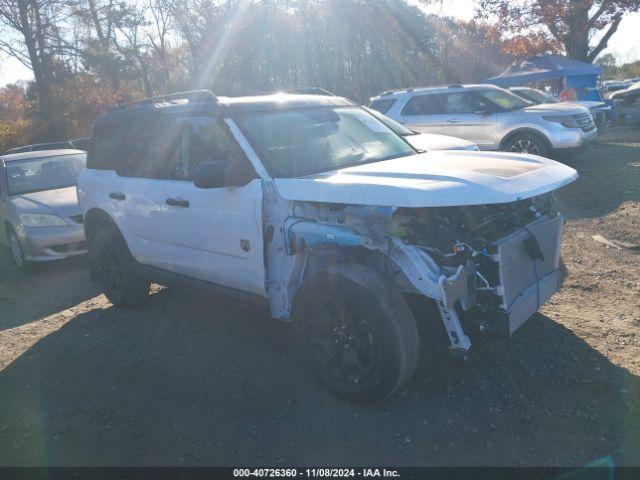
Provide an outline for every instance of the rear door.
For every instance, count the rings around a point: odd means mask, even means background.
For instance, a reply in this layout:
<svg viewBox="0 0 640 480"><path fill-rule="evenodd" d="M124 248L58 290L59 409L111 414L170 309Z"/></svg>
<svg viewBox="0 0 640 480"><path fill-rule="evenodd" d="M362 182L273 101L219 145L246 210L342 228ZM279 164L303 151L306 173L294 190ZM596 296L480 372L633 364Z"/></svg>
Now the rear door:
<svg viewBox="0 0 640 480"><path fill-rule="evenodd" d="M474 142L482 149L491 149L496 148L496 139L497 119L496 115L488 104L471 90L441 94L444 112L441 133L455 137L462 138Z"/></svg>
<svg viewBox="0 0 640 480"><path fill-rule="evenodd" d="M399 121L404 124L409 128L420 133L443 133L446 118L444 106L442 100L442 95L438 94L417 94L411 97L401 111Z"/></svg>
<svg viewBox="0 0 640 480"><path fill-rule="evenodd" d="M163 208L166 186L162 180L162 171L169 155L176 147L176 139L171 136L170 127L170 118L158 117L134 121L129 125L121 145L114 175L106 181L108 188L102 193L108 198L110 214L114 215L133 256L141 263L166 268L169 259L166 246L167 236L163 215Z"/></svg>
<svg viewBox="0 0 640 480"><path fill-rule="evenodd" d="M166 230L165 235L171 270L181 274L260 295L265 295L262 224L262 182L257 176L244 186L204 189L196 187L192 181L192 171L201 161L222 160L245 163L246 168L253 169L223 124L209 115L191 115L176 118L172 128L175 137L180 139L180 147L171 158L172 165L166 169L168 175L164 182L162 205Z"/></svg>

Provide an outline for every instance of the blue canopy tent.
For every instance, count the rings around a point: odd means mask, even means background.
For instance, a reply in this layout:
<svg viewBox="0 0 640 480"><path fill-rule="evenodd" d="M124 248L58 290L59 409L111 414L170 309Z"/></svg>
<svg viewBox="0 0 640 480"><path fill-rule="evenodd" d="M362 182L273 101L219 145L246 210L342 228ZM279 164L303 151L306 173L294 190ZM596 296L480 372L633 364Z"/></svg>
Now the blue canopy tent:
<svg viewBox="0 0 640 480"><path fill-rule="evenodd" d="M484 81L503 87L507 87L526 84L532 82L564 79L566 88L575 88L578 100L589 100L602 101L597 85L597 78L603 71L603 67L571 59L558 55L537 55L524 61L512 65L500 75L488 79Z"/></svg>

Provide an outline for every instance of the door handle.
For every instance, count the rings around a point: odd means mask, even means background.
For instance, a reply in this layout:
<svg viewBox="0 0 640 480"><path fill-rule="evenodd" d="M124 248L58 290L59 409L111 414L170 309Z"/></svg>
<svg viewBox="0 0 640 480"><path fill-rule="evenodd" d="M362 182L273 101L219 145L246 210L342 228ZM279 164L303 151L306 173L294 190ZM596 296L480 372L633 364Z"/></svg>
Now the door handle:
<svg viewBox="0 0 640 480"><path fill-rule="evenodd" d="M448 123L454 124L459 123L459 120L457 119L448 119L447 122Z"/></svg>
<svg viewBox="0 0 640 480"><path fill-rule="evenodd" d="M167 205L185 208L189 208L189 201L187 200L182 199L178 198L167 198L165 201Z"/></svg>
<svg viewBox="0 0 640 480"><path fill-rule="evenodd" d="M121 192L112 192L110 193L109 194L109 198L116 200L120 200L121 201L126 199L126 195Z"/></svg>

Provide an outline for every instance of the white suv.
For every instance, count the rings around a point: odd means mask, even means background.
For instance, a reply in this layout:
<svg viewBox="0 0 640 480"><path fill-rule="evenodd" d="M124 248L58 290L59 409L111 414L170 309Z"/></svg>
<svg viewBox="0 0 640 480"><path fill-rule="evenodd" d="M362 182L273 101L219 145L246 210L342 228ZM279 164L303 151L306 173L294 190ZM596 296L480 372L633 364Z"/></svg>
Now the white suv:
<svg viewBox="0 0 640 480"><path fill-rule="evenodd" d="M352 400L371 401L390 395L408 380L418 361L419 342L416 322L442 322L453 352L467 353L474 337L494 332L510 336L559 288L559 257L563 220L553 207L552 191L577 178L574 169L538 156L465 151L417 152L410 144L361 107L341 97L288 94L238 98L218 98L206 90L158 97L118 108L98 118L93 127L87 165L79 180L78 191L89 248L91 274L115 306L134 307L147 298L151 281L166 284L185 284L267 304L273 317L293 320L300 337L301 352L320 381L336 394ZM414 315L406 301L407 294L435 301L437 313Z"/></svg>
<svg viewBox="0 0 640 480"><path fill-rule="evenodd" d="M556 152L578 149L595 141L597 137L597 128L588 109L577 104L551 103L536 105L504 89L491 85L450 85L452 86L408 89L387 92L371 99L370 107L418 132L443 134L470 140L483 150L499 150L549 156Z"/></svg>

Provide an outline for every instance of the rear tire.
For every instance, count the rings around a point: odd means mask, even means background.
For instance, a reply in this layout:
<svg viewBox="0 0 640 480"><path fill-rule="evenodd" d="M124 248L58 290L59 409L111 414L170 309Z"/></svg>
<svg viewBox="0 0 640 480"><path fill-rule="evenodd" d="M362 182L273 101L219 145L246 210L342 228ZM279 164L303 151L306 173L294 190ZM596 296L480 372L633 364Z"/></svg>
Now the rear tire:
<svg viewBox="0 0 640 480"><path fill-rule="evenodd" d="M105 295L115 306L127 308L139 306L148 299L150 285L150 281L141 275L138 270L137 265L120 233L112 227L106 227L99 230L93 237L89 247L89 260L91 275L100 285Z"/></svg>
<svg viewBox="0 0 640 480"><path fill-rule="evenodd" d="M502 150L505 151L515 153L523 153L536 155L545 157L549 157L550 153L550 149L546 141L539 135L531 133L521 133L511 136L504 144Z"/></svg>
<svg viewBox="0 0 640 480"><path fill-rule="evenodd" d="M374 402L389 396L405 384L415 369L419 354L419 336L414 318L404 298L376 270L360 264L347 263L335 265L311 275L303 282L295 297L293 308L293 317L298 333L302 352L312 372L322 385L341 398L357 402Z"/></svg>

